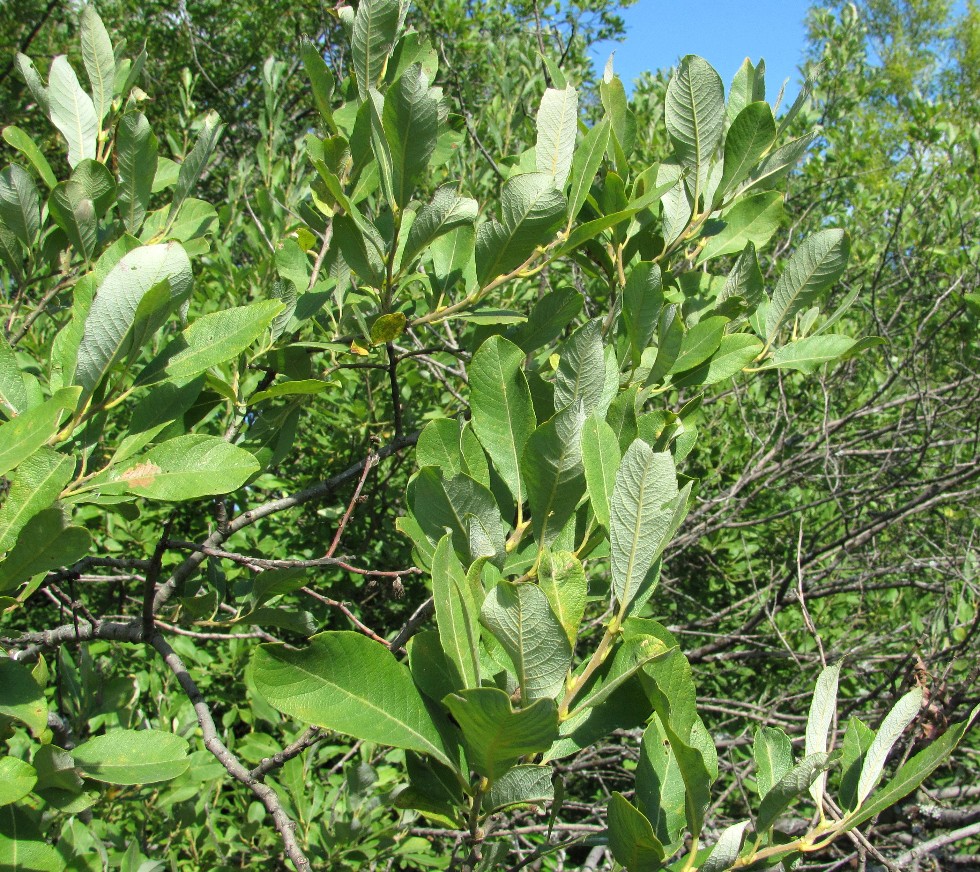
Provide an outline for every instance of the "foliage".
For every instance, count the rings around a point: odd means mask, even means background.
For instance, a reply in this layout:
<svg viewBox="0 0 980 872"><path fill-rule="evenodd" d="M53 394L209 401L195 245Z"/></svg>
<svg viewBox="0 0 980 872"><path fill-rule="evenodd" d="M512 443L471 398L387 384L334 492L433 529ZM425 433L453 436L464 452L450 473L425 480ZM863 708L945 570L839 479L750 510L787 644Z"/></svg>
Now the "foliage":
<svg viewBox="0 0 980 872"><path fill-rule="evenodd" d="M225 125L213 111L197 115L190 80L159 127L138 84L144 56L127 61L91 6L81 13L79 53L54 59L43 78L26 58L17 62L30 96L60 136L5 127L14 159L0 175L0 242L7 333L0 343L0 472L10 484L0 509L2 637L0 859L18 868L221 867L289 859L295 868L550 868L598 849L626 869L730 869L796 862L899 803L946 762L977 716L975 703L912 750L907 728L931 702L926 677L886 708L876 732L854 715L838 735L838 694L854 673L827 656L807 608L802 573L828 554L854 555L863 542L975 485L975 441L907 507L891 507L895 491L837 491L803 560L771 539L818 450L809 432L891 425L892 411L977 386L955 368L976 349L975 313L941 332L911 297L891 318L876 312L888 247L963 270L955 286L974 287L975 258L951 241L966 227L954 208L941 243L896 220L889 240L864 233L852 239L836 222L893 193L854 187L829 197L814 160L786 183L809 147L829 161L837 137L870 120L853 109L862 93L827 99L823 129L803 98L779 117L767 101L763 67L745 63L729 89L705 60L687 55L662 85L654 131L646 94L632 108L610 63L593 93L574 84L585 65L561 15L533 28L541 55L528 59L522 16L541 16L538 7L440 5L414 12L397 0L366 0L335 15L298 54L307 86L274 58L261 65L262 99ZM752 738L753 797L726 804L724 828L711 801L731 741L698 712L694 666L725 649L721 639L682 651L677 617L704 630L747 605L740 638L770 614L777 632L789 632L783 565L795 558L808 642L824 664L806 672L808 712L775 707L772 720L805 724L802 754L779 726L761 725ZM915 334L912 359L938 335L961 355L927 359L929 386L903 405L888 392L910 373L873 357L878 342ZM866 64L863 37L827 12L813 21L839 66ZM812 415L814 384L859 376L865 387L838 422ZM929 125L920 151L894 184L917 198L938 153ZM615 786L601 794L581 772L597 749L615 749ZM261 137L254 166L210 170L253 125ZM899 431L924 440L922 452L888 454L888 477L933 463L920 426ZM849 153L856 166L881 151L902 161L901 101L879 149ZM788 416L797 404L802 441L781 425L763 438L739 417ZM741 577L770 567L775 606L737 589ZM977 152L952 125L943 135L955 168ZM617 26L608 3L595 3L593 35ZM513 82L513 101L479 94L480 82ZM721 566L717 586L705 585L699 554ZM787 812L803 803L810 822L789 833ZM678 615L674 592L707 588ZM499 32L501 50L481 54L481 32ZM865 331L848 317L855 304L874 313ZM302 112L287 121L287 105L308 87ZM445 34L468 33L455 60ZM834 527L855 502L854 529ZM752 532L730 533L741 511ZM952 429L971 420L965 403Z"/></svg>

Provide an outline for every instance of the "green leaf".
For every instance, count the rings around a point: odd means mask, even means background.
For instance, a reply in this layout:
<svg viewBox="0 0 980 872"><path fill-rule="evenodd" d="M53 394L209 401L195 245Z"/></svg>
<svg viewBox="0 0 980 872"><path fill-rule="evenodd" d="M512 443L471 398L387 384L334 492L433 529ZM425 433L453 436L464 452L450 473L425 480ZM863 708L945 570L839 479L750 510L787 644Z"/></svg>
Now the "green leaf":
<svg viewBox="0 0 980 872"><path fill-rule="evenodd" d="M181 163L172 201L168 211L166 225L172 226L183 203L190 195L201 177L223 131L224 127L217 113L212 111L206 115L198 133L197 141Z"/></svg>
<svg viewBox="0 0 980 872"><path fill-rule="evenodd" d="M717 350L705 364L692 371L699 374L698 384L707 386L730 378L754 361L763 349L763 344L752 335L745 333L724 335ZM672 381L677 387L686 383L683 377L679 376ZM706 370L702 373L702 367L706 365Z"/></svg>
<svg viewBox="0 0 980 872"><path fill-rule="evenodd" d="M431 465L442 470L445 479L450 479L458 474L468 472L461 448L461 429L458 421L448 418L436 418L424 426L416 444L416 461L420 469Z"/></svg>
<svg viewBox="0 0 980 872"><path fill-rule="evenodd" d="M14 757L4 756L0 758L0 806L8 805L17 802L30 793L37 781L37 773L33 766Z"/></svg>
<svg viewBox="0 0 980 872"><path fill-rule="evenodd" d="M877 785L881 777L888 755L905 730L920 712L924 695L921 687L917 687L904 695L889 712L867 750L859 779L857 790L857 806L860 807Z"/></svg>
<svg viewBox="0 0 980 872"><path fill-rule="evenodd" d="M730 89L727 109L730 120L734 121L738 116L749 104L765 100L765 60L760 60L758 66L753 65L749 57L745 59L733 78Z"/></svg>
<svg viewBox="0 0 980 872"><path fill-rule="evenodd" d="M49 200L49 211L53 219L64 232L72 246L81 257L88 261L92 260L96 252L98 241L98 222L94 203L82 195L78 186L72 184L70 180L56 185Z"/></svg>
<svg viewBox="0 0 980 872"><path fill-rule="evenodd" d="M527 440L522 457L521 468L531 515L532 528L539 545L551 545L558 537L574 513L578 503L585 490L584 470L582 465L581 434L584 417L581 405L567 405L549 420L533 431Z"/></svg>
<svg viewBox="0 0 980 872"><path fill-rule="evenodd" d="M30 669L27 665L2 656L0 660L0 714L17 720L27 725L35 737L39 737L47 728L48 710L43 691L33 676Z"/></svg>
<svg viewBox="0 0 980 872"><path fill-rule="evenodd" d="M136 235L142 226L152 194L152 187L157 165L158 142L145 116L138 112L126 112L118 123L116 137L116 154L118 163L119 181L118 198L119 210L128 231Z"/></svg>
<svg viewBox="0 0 980 872"><path fill-rule="evenodd" d="M310 80L312 93L316 107L321 117L331 129L336 129L334 125L330 100L336 84L335 77L326 64L320 51L314 44L307 40L303 40L300 47L300 56L305 70Z"/></svg>
<svg viewBox="0 0 980 872"><path fill-rule="evenodd" d="M725 222L724 228L717 234L708 238L707 243L698 258L697 265L713 258L742 251L747 244L751 243L759 247L766 245L782 222L784 213L782 192L764 192L740 199L729 209L722 214L721 220Z"/></svg>
<svg viewBox="0 0 980 872"><path fill-rule="evenodd" d="M45 402L26 411L7 422L0 425L0 476L5 475L29 457L55 435L65 411L74 411L80 395L80 388L66 388L59 391Z"/></svg>
<svg viewBox="0 0 980 872"><path fill-rule="evenodd" d="M766 340L772 342L782 325L790 321L797 312L812 305L821 293L835 283L844 272L849 254L849 242L846 232L836 229L821 231L808 237L791 257L779 278L773 292L766 319Z"/></svg>
<svg viewBox="0 0 980 872"><path fill-rule="evenodd" d="M81 527L67 525L63 511L56 506L39 512L22 529L16 544L0 565L0 594L12 590L38 573L69 566L84 557L90 547L91 537L87 530Z"/></svg>
<svg viewBox="0 0 980 872"><path fill-rule="evenodd" d="M351 36L352 64L356 79L358 94L362 99L366 99L370 88L376 87L398 34L403 12L401 0L363 0L358 5L354 18Z"/></svg>
<svg viewBox="0 0 980 872"><path fill-rule="evenodd" d="M467 581L464 569L452 546L451 536L447 534L439 541L432 559L432 592L440 641L443 649L458 671L458 676L462 683L453 689L480 687L479 627L477 606L474 602Z"/></svg>
<svg viewBox="0 0 980 872"><path fill-rule="evenodd" d="M44 446L20 464L5 500L0 508L0 553L13 547L19 533L30 519L54 502L73 475L76 463L75 459L56 452Z"/></svg>
<svg viewBox="0 0 980 872"><path fill-rule="evenodd" d="M863 723L860 718L853 716L849 719L843 738L842 746L840 786L838 800L842 809L852 810L857 807L857 788L866 753L875 737L875 731Z"/></svg>
<svg viewBox="0 0 980 872"><path fill-rule="evenodd" d="M167 501L182 501L231 492L246 482L261 466L251 453L218 437L196 434L188 434L165 441L131 462L124 471L116 472L111 481L123 484L127 492L151 499Z"/></svg>
<svg viewBox="0 0 980 872"><path fill-rule="evenodd" d="M555 340L580 312L583 304L583 296L573 289L565 287L557 289L546 294L536 302L529 314L526 322L510 329L505 336L527 354L531 353Z"/></svg>
<svg viewBox="0 0 980 872"><path fill-rule="evenodd" d="M670 741L658 717L654 716L644 732L636 775L636 796L639 808L650 820L658 839L667 846L679 839L686 824L686 786L676 757L671 746Z"/></svg>
<svg viewBox="0 0 980 872"><path fill-rule="evenodd" d="M408 68L387 93L384 100L383 129L390 149L393 172L394 202L403 207L411 198L415 182L427 166L435 150L439 132L439 90L430 87L430 83L420 64Z"/></svg>
<svg viewBox="0 0 980 872"><path fill-rule="evenodd" d="M752 174L744 191L772 189L779 180L793 169L819 134L818 131L813 131L784 145L768 154Z"/></svg>
<svg viewBox="0 0 980 872"><path fill-rule="evenodd" d="M189 259L179 242L139 247L124 255L110 271L99 287L85 322L84 334L79 348L76 378L89 394L94 391L115 362L131 351L130 331L136 321L137 309L144 296L160 283L166 281L170 291L169 309L174 308L190 296L192 275ZM160 311L144 332L151 335L165 321L168 311Z"/></svg>
<svg viewBox="0 0 980 872"><path fill-rule="evenodd" d="M66 866L65 858L54 848L46 842L33 820L22 807L11 805L0 808L0 868L14 872L62 872Z"/></svg>
<svg viewBox="0 0 980 872"><path fill-rule="evenodd" d="M493 495L488 488L466 474L460 473L447 480L436 468L428 467L421 469L409 485L408 494L409 505L422 530L433 543L437 543L448 529L452 532L454 546L458 553L475 559L476 555L469 555L470 526L469 515L478 520L493 543L502 553L504 536L503 523Z"/></svg>
<svg viewBox="0 0 980 872"><path fill-rule="evenodd" d="M87 5L83 8L80 18L80 40L83 61L90 85L96 114L100 124L110 110L114 94L115 60L112 44L103 22L92 5Z"/></svg>
<svg viewBox="0 0 980 872"><path fill-rule="evenodd" d="M757 788L760 798L764 798L774 786L793 766L792 744L788 736L780 728L762 727L756 730L753 747Z"/></svg>
<svg viewBox="0 0 980 872"><path fill-rule="evenodd" d="M257 392L248 398L247 405L253 405L268 399L272 399L287 396L308 396L318 394L337 386L336 382L323 381L318 379L298 379L280 383L266 390Z"/></svg>
<svg viewBox="0 0 980 872"><path fill-rule="evenodd" d="M777 349L773 354L771 366L782 369L791 369L806 373L811 373L823 364L838 360L855 346L857 341L849 337L836 334L822 334L793 341Z"/></svg>
<svg viewBox="0 0 980 872"><path fill-rule="evenodd" d="M735 865L741 849L745 831L750 821L744 821L728 827L724 830L713 847L710 853L699 867L699 872L725 872Z"/></svg>
<svg viewBox="0 0 980 872"><path fill-rule="evenodd" d="M707 175L708 163L721 142L725 119L724 86L720 77L707 61L695 55L686 55L669 81L665 102L665 123L677 158L683 166L691 169L698 189L702 191Z"/></svg>
<svg viewBox="0 0 980 872"><path fill-rule="evenodd" d="M607 146L611 156L614 156L620 175L625 177L627 169L626 158L632 151L635 142L637 125L635 115L630 109L624 86L620 78L613 74L611 67L607 67L599 84L599 94L606 118L610 121L611 131L610 141Z"/></svg>
<svg viewBox="0 0 980 872"><path fill-rule="evenodd" d="M536 172L515 175L505 182L501 195L501 221L489 220L477 228L476 253L477 272L481 286L486 286L494 279L513 270L528 260L538 246L548 243L561 222L566 210L566 199L554 186L553 178L545 174Z"/></svg>
<svg viewBox="0 0 980 872"><path fill-rule="evenodd" d="M382 288L385 278L385 267L383 256L385 249L384 243L374 227L362 219L356 220L349 215L339 215L334 217L332 222L334 237L338 244L344 260L358 277L371 287Z"/></svg>
<svg viewBox="0 0 980 872"><path fill-rule="evenodd" d="M643 440L637 439L629 446L618 469L610 503L610 540L612 588L617 601L624 607L636 596L648 572L667 543L665 538L670 528L673 514L671 501L679 495L673 458L669 452L656 453Z"/></svg>
<svg viewBox="0 0 980 872"><path fill-rule="evenodd" d="M247 671L248 679L267 702L287 716L368 741L427 754L452 767L437 730L406 668L382 645L357 633L336 630L311 637L308 647L299 650L277 645L262 645L255 651Z"/></svg>
<svg viewBox="0 0 980 872"><path fill-rule="evenodd" d="M551 767L530 764L516 766L508 770L493 784L489 793L484 801L484 808L490 813L516 806L536 805L541 806L554 801L555 793Z"/></svg>
<svg viewBox="0 0 980 872"><path fill-rule="evenodd" d="M976 706L965 720L951 727L937 739L902 765L893 778L856 812L846 818L844 832L853 828L878 815L881 811L894 805L921 785L939 766L947 760L966 733L980 712L980 706Z"/></svg>
<svg viewBox="0 0 980 872"><path fill-rule="evenodd" d="M420 209L409 231L405 247L402 253L401 263L403 268L410 266L420 253L439 237L458 227L472 225L478 214L478 204L474 199L459 196L453 185L444 185L436 190L431 202Z"/></svg>
<svg viewBox="0 0 980 872"><path fill-rule="evenodd" d="M394 175L393 162L389 139L384 128L383 116L385 101L381 93L372 87L364 104L368 112L370 125L370 138L371 152L375 159L375 164L382 192L394 211L399 201L394 189Z"/></svg>
<svg viewBox="0 0 980 872"><path fill-rule="evenodd" d="M670 370L673 373L683 372L692 368L707 360L718 350L728 319L722 316L711 316L700 321L683 336L678 353Z"/></svg>
<svg viewBox="0 0 980 872"><path fill-rule="evenodd" d="M106 783L122 785L148 784L171 780L184 773L190 766L187 740L175 734L152 729L144 730L119 729L111 731L88 740L72 750L72 755L78 768L86 777Z"/></svg>
<svg viewBox="0 0 980 872"><path fill-rule="evenodd" d="M0 171L0 223L4 224L26 247L33 246L40 228L40 196L32 176L24 169L15 163Z"/></svg>
<svg viewBox="0 0 980 872"><path fill-rule="evenodd" d="M552 611L545 594L534 584L518 584L502 581L488 593L481 612L481 621L494 635L501 644L513 663L524 701L555 697L562 691L571 661L571 649L564 627Z"/></svg>
<svg viewBox="0 0 980 872"><path fill-rule="evenodd" d="M605 118L587 132L575 150L570 172L571 182L568 203L568 213L570 220L574 220L578 215L588 196L593 182L607 148L611 130L609 118Z"/></svg>
<svg viewBox="0 0 980 872"><path fill-rule="evenodd" d="M719 303L732 297L739 296L745 299L750 310L754 311L764 299L764 288L763 279L754 244L748 243L737 259L725 282L719 297Z"/></svg>
<svg viewBox="0 0 980 872"><path fill-rule="evenodd" d="M608 532L610 528L610 509L611 497L615 484L616 473L621 461L618 438L615 433L606 421L593 414L585 421L582 431L582 459L589 498L597 519Z"/></svg>
<svg viewBox="0 0 980 872"><path fill-rule="evenodd" d="M583 566L575 555L567 551L553 551L545 547L541 553L538 566L538 584L547 599L552 611L559 620L566 633L570 647L574 648L585 609L588 591L588 584Z"/></svg>
<svg viewBox="0 0 980 872"><path fill-rule="evenodd" d="M578 97L576 89L570 85L560 90L553 88L546 89L542 98L537 115L537 136L535 154L537 171L549 175L558 189L563 191L571 169L577 131Z"/></svg>
<svg viewBox="0 0 980 872"><path fill-rule="evenodd" d="M547 750L556 737L558 729L557 707L552 699L539 699L525 709L515 711L507 694L497 688L485 687L448 694L443 701L462 731L469 765L481 775L493 781L497 780L523 756Z"/></svg>
<svg viewBox="0 0 980 872"><path fill-rule="evenodd" d="M166 365L167 376L173 380L184 381L237 356L246 349L268 329L273 320L283 309L283 304L275 300L266 300L207 314L197 319L184 330L176 344L181 350L170 358Z"/></svg>
<svg viewBox="0 0 980 872"><path fill-rule="evenodd" d="M602 414L607 410L602 407L605 384L605 368L600 319L593 319L578 327L563 345L555 380L555 406L559 411L569 407L580 408L585 415L595 412Z"/></svg>
<svg viewBox="0 0 980 872"><path fill-rule="evenodd" d="M535 426L535 417L530 391L522 367L524 355L520 348L498 335L485 341L474 355L468 368L472 422L473 429L503 480L519 505L526 499L520 472L520 462L528 439Z"/></svg>
<svg viewBox="0 0 980 872"><path fill-rule="evenodd" d="M748 177L759 161L775 141L776 131L775 121L770 107L766 102L751 102L740 111L726 134L724 150L724 169L715 197L716 202L720 202L727 194Z"/></svg>
<svg viewBox="0 0 980 872"><path fill-rule="evenodd" d="M828 744L829 734L836 710L839 674L841 663L823 669L817 681L811 703L806 728L804 757L831 750ZM810 787L810 792L816 806L820 809L826 782L826 773L821 773Z"/></svg>
<svg viewBox="0 0 980 872"><path fill-rule="evenodd" d="M609 837L609 845L615 859L630 872L654 872L661 869L665 855L664 847L656 836L650 821L621 794L614 791L608 803L607 818Z"/></svg>
<svg viewBox="0 0 980 872"><path fill-rule="evenodd" d="M655 331L664 300L662 277L660 268L656 263L640 261L630 269L623 292L623 302L622 315L627 337L630 342L631 357L634 369L639 366L642 353L649 345Z"/></svg>
<svg viewBox="0 0 980 872"><path fill-rule="evenodd" d="M755 823L756 833L764 834L772 827L776 820L796 798L802 795L826 769L830 764L830 755L826 753L818 753L806 757L781 777L767 793L761 802Z"/></svg>
<svg viewBox="0 0 980 872"><path fill-rule="evenodd" d="M45 86L32 59L25 54L17 51L14 61L32 97L46 116L50 111L50 106L48 90Z"/></svg>
<svg viewBox="0 0 980 872"><path fill-rule="evenodd" d="M3 139L12 147L24 155L50 190L57 184L57 179L44 155L30 136L20 128L13 124L3 128Z"/></svg>
<svg viewBox="0 0 980 872"><path fill-rule="evenodd" d="M99 120L92 99L82 90L75 73L65 56L58 56L52 62L49 74L48 96L51 121L63 135L68 145L68 164L73 167L84 159L95 159L99 125Z"/></svg>

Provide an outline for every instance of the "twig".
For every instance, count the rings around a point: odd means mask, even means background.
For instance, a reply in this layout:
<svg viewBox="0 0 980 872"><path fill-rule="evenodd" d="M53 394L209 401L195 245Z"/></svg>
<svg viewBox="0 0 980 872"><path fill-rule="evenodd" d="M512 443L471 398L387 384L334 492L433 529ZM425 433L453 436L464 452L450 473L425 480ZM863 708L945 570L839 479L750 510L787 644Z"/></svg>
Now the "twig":
<svg viewBox="0 0 980 872"><path fill-rule="evenodd" d="M303 851L296 840L294 823L287 814L274 790L257 779L224 744L219 737L209 706L178 655L162 635L155 633L148 641L158 652L177 679L194 708L203 737L205 746L235 780L248 787L270 814L283 842L286 853L299 872L309 872L311 866Z"/></svg>

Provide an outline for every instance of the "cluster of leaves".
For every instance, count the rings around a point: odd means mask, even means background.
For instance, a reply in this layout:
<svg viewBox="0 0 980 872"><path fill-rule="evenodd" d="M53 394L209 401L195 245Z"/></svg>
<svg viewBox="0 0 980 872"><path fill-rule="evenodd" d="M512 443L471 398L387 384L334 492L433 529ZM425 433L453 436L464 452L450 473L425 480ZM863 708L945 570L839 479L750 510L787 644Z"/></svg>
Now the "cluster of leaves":
<svg viewBox="0 0 980 872"><path fill-rule="evenodd" d="M231 273L245 262L220 241L218 209L192 195L223 134L216 115L199 118L194 145L167 158L141 109L144 54L126 61L91 6L82 11L80 39L88 90L64 56L53 60L45 83L27 56L17 58L23 80L65 142L70 175L60 182L42 148L19 126L3 130L19 159L0 173L0 250L8 283L9 331L0 341L0 471L11 483L0 510L0 602L9 621L0 705L8 745L0 822L0 858L21 868L86 868L102 828L83 821L115 800L115 788L171 782L158 807L195 806L200 782L220 771L253 794L247 815L222 821L223 841L253 842L265 814L295 868L326 862L444 863L366 797L378 780L398 808L458 834L463 868L506 866L511 812L550 805L541 859L578 844L605 845L629 871L664 868L682 851L684 868L720 870L795 858L823 847L907 795L949 757L977 710L919 752L879 788L888 755L922 705L921 689L903 696L876 732L852 717L838 752L831 745L839 666L824 669L812 699L802 759L781 729L760 728L754 741L758 806L705 849L699 847L718 766L715 742L698 712L690 662L657 614L663 558L705 485L691 466L706 415L705 390L817 371L876 344L840 331L857 292L823 313L848 259L848 235L825 226L803 239L768 282L758 257L787 217L780 185L817 137L813 131L793 136L807 93L778 122L766 100L764 68L745 62L728 90L703 58L685 56L664 88L663 159L648 163L622 82L606 67L591 128L579 120L579 92L550 58L532 141L490 160L492 173L455 172L467 118L451 114L438 79L446 58L408 23L406 2L367 0L336 14L349 45L350 74L339 80L312 43L300 51L320 125L301 142L313 179L306 189L291 189L281 154L281 64L266 62L259 169L266 187L252 234L280 222L270 262L235 303L195 277L192 262ZM347 376L361 366L382 379L391 412L378 431L389 443L343 472L300 490L283 476L308 404L355 392ZM390 571L335 556L370 470L417 443L399 524L417 566ZM602 828L553 843L568 797L560 767L617 731L642 727L633 799L613 791ZM374 632L343 605L307 587L309 572L332 569L383 580L422 575L432 596L392 639ZM289 509L331 496L350 480L358 485L325 557L296 556L268 544ZM247 712L234 708L222 735L207 699L216 684L194 639L224 639L234 646L225 677L246 668ZM110 689L96 710L92 660L130 643L149 646L173 679L151 669ZM74 583L91 567L133 571L143 587L114 608L109 597L77 597ZM417 405L426 382L404 372L416 357L452 376L447 402ZM809 790L818 821L797 839L779 832L779 817ZM297 607L298 590L351 618L356 629L318 631L328 620ZM25 609L44 595L73 617L41 631ZM328 805L345 807L347 833L314 825ZM148 717L135 700L151 690L157 698L182 696ZM309 788L309 771L339 757L324 784ZM349 752L323 742L327 731L359 740ZM218 507L211 530L198 517L206 499ZM400 750L374 770L374 745ZM840 767L835 803L827 795L827 771ZM370 833L354 854L345 854L370 815ZM297 723L310 726L290 742L273 736ZM186 737L200 730L206 750L192 753ZM53 681L42 651L58 656ZM143 859L133 840L125 863ZM406 419L430 421L414 434ZM81 742L63 722L70 712Z"/></svg>

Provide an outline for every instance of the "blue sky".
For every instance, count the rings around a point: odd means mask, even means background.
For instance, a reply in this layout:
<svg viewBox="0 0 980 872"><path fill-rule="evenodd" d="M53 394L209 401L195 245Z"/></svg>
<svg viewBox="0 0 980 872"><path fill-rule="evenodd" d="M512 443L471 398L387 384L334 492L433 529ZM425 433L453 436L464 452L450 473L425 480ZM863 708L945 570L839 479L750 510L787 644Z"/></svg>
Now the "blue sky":
<svg viewBox="0 0 980 872"><path fill-rule="evenodd" d="M747 55L756 63L761 56L766 60L767 98L773 102L784 80L789 78L785 96L791 100L799 90L800 79L797 67L801 60L805 39L804 19L810 3L805 0L755 0L751 4L729 0L704 0L682 3L677 0L640 0L623 12L628 38L621 44L603 43L593 53L596 67L601 72L610 52L615 49L615 68L629 91L632 80L646 69L670 68L684 54L698 54L705 58L717 69L727 86L735 72Z"/></svg>

